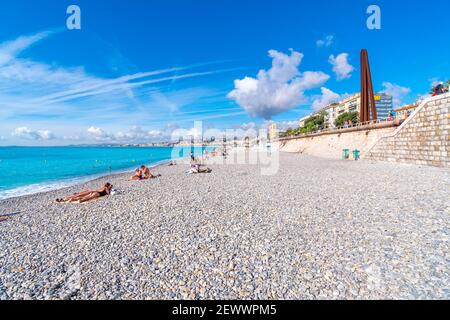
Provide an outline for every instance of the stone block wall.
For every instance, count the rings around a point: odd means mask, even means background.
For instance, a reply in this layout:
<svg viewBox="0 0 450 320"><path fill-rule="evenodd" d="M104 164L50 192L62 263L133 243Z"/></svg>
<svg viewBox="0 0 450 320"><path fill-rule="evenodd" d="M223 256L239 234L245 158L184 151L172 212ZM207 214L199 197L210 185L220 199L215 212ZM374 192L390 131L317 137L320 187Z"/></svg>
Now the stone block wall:
<svg viewBox="0 0 450 320"><path fill-rule="evenodd" d="M374 160L409 163L442 167L450 167L450 94L446 94L441 96L431 98L423 102L407 120L393 133L382 137L374 145L365 155L364 158Z"/></svg>
<svg viewBox="0 0 450 320"><path fill-rule="evenodd" d="M312 137L300 137L278 142L274 144L278 147L280 151L286 152L299 153L325 158L336 159L340 159L342 156L342 150L347 149L352 150L357 149L361 151L361 155L363 155L383 136L393 132L397 127L388 127L386 128L378 128L374 129L349 132L340 132L333 134L325 134Z"/></svg>

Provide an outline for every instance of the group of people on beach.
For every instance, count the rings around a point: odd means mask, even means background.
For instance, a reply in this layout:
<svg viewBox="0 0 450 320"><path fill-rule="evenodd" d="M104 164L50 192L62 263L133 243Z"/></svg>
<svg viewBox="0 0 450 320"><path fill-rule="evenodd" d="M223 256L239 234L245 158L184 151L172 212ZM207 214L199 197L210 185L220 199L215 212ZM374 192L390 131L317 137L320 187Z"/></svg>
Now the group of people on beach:
<svg viewBox="0 0 450 320"><path fill-rule="evenodd" d="M56 199L56 203L83 203L109 195L115 192L111 183L107 183L97 190L90 190L74 194L74 195L64 198L60 198ZM133 181L137 181L153 179L157 178L161 176L160 174L154 175L147 166L143 165L141 167L136 169L132 175L129 180ZM193 153L191 153L190 167L187 174L209 173L213 171L210 168L206 167L199 161L198 162ZM172 166L176 164L175 162L171 161L168 166Z"/></svg>

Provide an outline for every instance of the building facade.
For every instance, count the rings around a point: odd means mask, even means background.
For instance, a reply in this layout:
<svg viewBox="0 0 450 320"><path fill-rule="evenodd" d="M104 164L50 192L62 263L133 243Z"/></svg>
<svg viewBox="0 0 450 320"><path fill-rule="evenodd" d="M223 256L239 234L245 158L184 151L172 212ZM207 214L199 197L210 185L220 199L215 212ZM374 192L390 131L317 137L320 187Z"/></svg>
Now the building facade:
<svg viewBox="0 0 450 320"><path fill-rule="evenodd" d="M356 93L349 96L341 101L336 103L332 103L326 106L318 111L311 114L299 120L299 126L303 127L307 119L321 112L326 112L325 127L331 128L335 127L334 123L337 117L338 117L344 113L353 112L360 112L361 101L361 97L360 93ZM374 96L377 113L377 119L384 120L388 118L390 113L393 113L393 99L390 95L383 93L378 93L374 95Z"/></svg>
<svg viewBox="0 0 450 320"><path fill-rule="evenodd" d="M337 111L336 107L338 106L338 103L332 103L321 110L325 112L326 112L325 123L325 127L330 128L334 128L334 122L337 116Z"/></svg>
<svg viewBox="0 0 450 320"><path fill-rule="evenodd" d="M393 114L393 96L383 93L378 93L374 95L374 96L377 113L377 119L387 119L392 112ZM360 111L361 102L359 92L345 99L339 103L338 110L338 116L345 112L351 112Z"/></svg>
<svg viewBox="0 0 450 320"><path fill-rule="evenodd" d="M299 122L299 126L300 128L304 127L306 120L310 118L310 117L315 114L313 113L300 119Z"/></svg>
<svg viewBox="0 0 450 320"><path fill-rule="evenodd" d="M347 112L359 112L361 103L360 94L358 93L350 96L340 102L337 107L337 116Z"/></svg>
<svg viewBox="0 0 450 320"><path fill-rule="evenodd" d="M278 136L278 132L276 123L272 123L269 127L269 140L271 141L275 140Z"/></svg>
<svg viewBox="0 0 450 320"><path fill-rule="evenodd" d="M388 118L390 114L393 114L393 97L384 93L379 93L374 96L377 113L377 118L381 120L384 120Z"/></svg>

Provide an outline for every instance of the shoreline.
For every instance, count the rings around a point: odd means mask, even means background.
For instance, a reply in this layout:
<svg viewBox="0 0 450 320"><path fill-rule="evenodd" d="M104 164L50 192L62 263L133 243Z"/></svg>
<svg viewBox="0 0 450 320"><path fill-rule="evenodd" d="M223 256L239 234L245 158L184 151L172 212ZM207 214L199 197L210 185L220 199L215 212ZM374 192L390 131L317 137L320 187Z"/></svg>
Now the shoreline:
<svg viewBox="0 0 450 320"><path fill-rule="evenodd" d="M52 192L83 185L90 182L109 177L115 177L129 172L131 175L136 166L133 166L128 168L119 169L112 171L91 175L75 177L66 179L49 181L35 184L31 184L0 191L0 202L10 199L12 199ZM169 164L171 162L179 162L187 159L190 157L182 157L174 159L168 159L162 160L152 163L143 164L152 169ZM9 196L2 196L2 194L7 194L15 191L32 189L35 188L43 188L40 190L35 192L31 191L27 192L28 191Z"/></svg>
<svg viewBox="0 0 450 320"><path fill-rule="evenodd" d="M11 199L19 198L36 195L57 191L69 188L83 185L87 183L110 177L114 177L128 173L132 174L133 167L129 168L120 169L110 172L101 173L93 175L83 176L60 180L44 182L36 184L25 185L11 189L7 189L0 192L0 198L0 202ZM40 187L44 189L34 192L25 192L20 194L4 197L3 198L1 194L11 192L18 190L32 188L38 188ZM176 160L161 160L154 164L144 164L151 169L154 169L160 166L163 166L171 161L178 161Z"/></svg>

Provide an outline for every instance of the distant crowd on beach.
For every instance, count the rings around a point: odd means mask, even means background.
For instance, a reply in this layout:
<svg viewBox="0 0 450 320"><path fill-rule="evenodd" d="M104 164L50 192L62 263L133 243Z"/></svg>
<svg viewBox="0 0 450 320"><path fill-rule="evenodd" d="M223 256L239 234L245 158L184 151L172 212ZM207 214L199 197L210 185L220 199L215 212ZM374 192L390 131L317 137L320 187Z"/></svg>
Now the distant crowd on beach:
<svg viewBox="0 0 450 320"><path fill-rule="evenodd" d="M55 199L57 203L83 203L110 195L114 195L116 191L111 183L108 182L100 188L96 190L89 190L74 194L68 197ZM221 155L225 156L225 152L215 151L210 154L205 150L201 158L202 159L197 159L191 151L190 157L189 170L185 173L190 174L211 173L212 169L203 164L203 161L215 156ZM161 174L153 174L147 166L143 165L134 171L133 175L128 179L131 181L138 181L154 179L161 177ZM171 161L168 165L173 166L177 164L175 161Z"/></svg>

